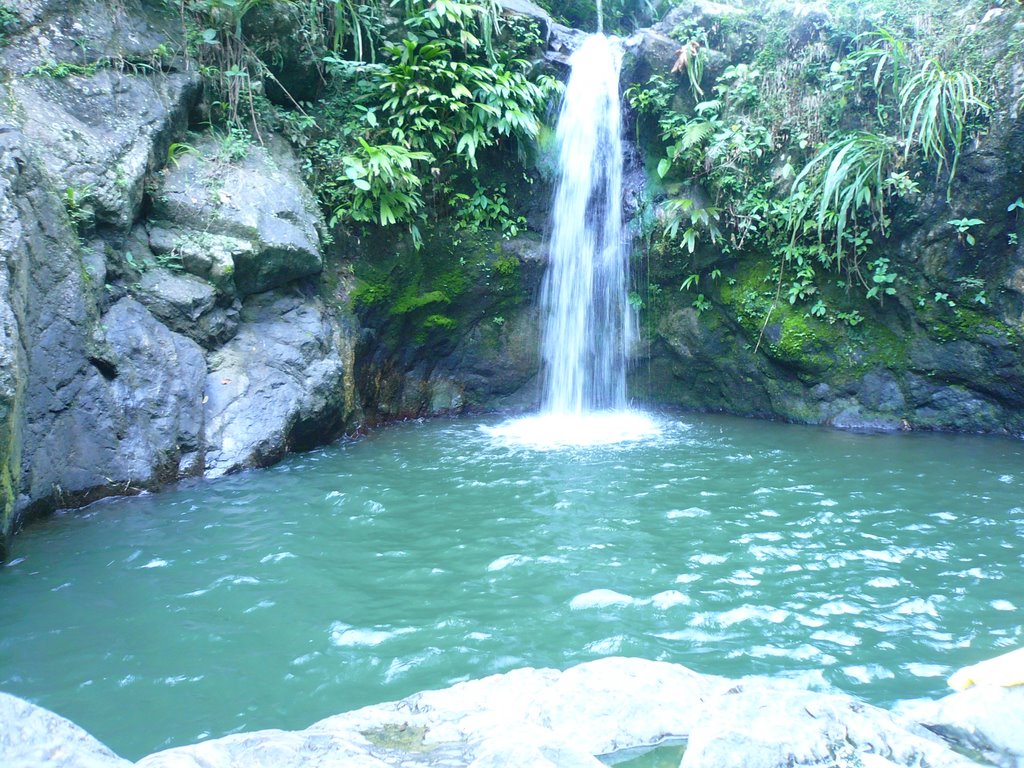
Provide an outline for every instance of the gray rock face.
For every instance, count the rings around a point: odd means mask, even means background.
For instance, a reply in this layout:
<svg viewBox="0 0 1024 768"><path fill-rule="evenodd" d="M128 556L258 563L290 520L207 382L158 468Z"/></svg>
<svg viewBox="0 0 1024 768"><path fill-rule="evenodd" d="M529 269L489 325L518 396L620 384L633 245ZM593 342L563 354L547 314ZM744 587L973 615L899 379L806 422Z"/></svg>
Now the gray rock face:
<svg viewBox="0 0 1024 768"><path fill-rule="evenodd" d="M152 487L196 471L201 442L203 418L201 394L206 367L200 347L190 340L166 329L139 303L127 298L116 303L102 318L102 331L87 340L83 335L89 326L65 327L66 318L55 318L32 351L26 409L26 436L23 486L27 501L49 500L57 505L139 487ZM68 357L68 344L77 338L80 357Z"/></svg>
<svg viewBox="0 0 1024 768"><path fill-rule="evenodd" d="M205 386L206 407L207 475L218 476L237 469L267 465L280 458L289 448L311 447L340 433L355 408L354 393L350 390L351 354L350 344L318 300L293 292L262 294L248 298L241 311L241 323L235 338L210 356L210 369Z"/></svg>
<svg viewBox="0 0 1024 768"><path fill-rule="evenodd" d="M263 292L320 272L322 265L318 230L324 223L309 190L289 168L294 163L289 146L275 140L266 147L248 146L244 158L233 160L224 156L224 147L211 139L196 144L197 153L184 156L177 166L165 169L161 186L154 195L154 216L172 223L178 229L170 243L159 244L150 230L154 252L168 247L181 249L185 268L219 283L218 270L195 265L203 251L220 251L231 255L234 285L241 296Z"/></svg>
<svg viewBox="0 0 1024 768"><path fill-rule="evenodd" d="M539 237L528 235L500 243L498 253L488 252L483 260L516 260L508 281L495 289L492 270L478 271L469 286L445 310L458 320L457 328L439 339L428 338L425 344L394 349L386 341L397 336L394 316L364 318L366 325L360 344L357 377L363 408L371 422L496 408L519 409L535 406L540 394L537 382L540 360L540 318L536 302L529 298L537 295L545 262L544 244Z"/></svg>
<svg viewBox="0 0 1024 768"><path fill-rule="evenodd" d="M71 503L142 486L152 486L191 471L201 450L202 418L201 393L207 365L197 344L168 330L137 302L122 299L100 317L98 291L62 206L20 134L10 131L0 134L4 197L0 241L6 266L0 316L9 326L4 356L12 363L2 384L5 403L5 489L8 527L14 510Z"/></svg>
<svg viewBox="0 0 1024 768"><path fill-rule="evenodd" d="M47 710L5 693L0 693L0 763L7 768L107 768L127 768L132 764L119 757L77 725Z"/></svg>
<svg viewBox="0 0 1024 768"><path fill-rule="evenodd" d="M142 275L135 291L136 297L156 317L173 331L188 336L206 348L212 348L229 340L237 332L240 303L235 299L226 307L218 306L216 292L211 284L192 275L175 272L163 268L147 269Z"/></svg>
<svg viewBox="0 0 1024 768"><path fill-rule="evenodd" d="M108 69L89 76L73 76L57 79L42 76L19 78L11 88L25 117L22 131L36 146L49 174L93 211L97 221L127 229L135 219L142 203L144 179L161 164L174 135L185 130L188 112L199 94L199 79L194 73L127 76Z"/></svg>

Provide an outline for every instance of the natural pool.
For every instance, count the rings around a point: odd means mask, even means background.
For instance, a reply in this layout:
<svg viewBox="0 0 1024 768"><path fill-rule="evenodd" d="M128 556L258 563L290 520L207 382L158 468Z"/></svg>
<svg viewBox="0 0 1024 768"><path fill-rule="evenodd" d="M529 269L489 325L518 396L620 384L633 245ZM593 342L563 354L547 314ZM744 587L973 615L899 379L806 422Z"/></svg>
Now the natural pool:
<svg viewBox="0 0 1024 768"><path fill-rule="evenodd" d="M638 444L545 452L500 445L469 420L396 425L360 440L293 457L271 469L193 485L152 496L111 501L35 524L14 540L13 561L0 570L0 687L70 717L126 757L234 731L272 727L299 728L336 712L526 665L563 667L613 653L681 662L705 673L806 675L883 705L905 698L942 695L949 671L1021 644L1024 629L1024 443L1009 439L940 435L874 435L707 416L664 417L662 436Z"/></svg>

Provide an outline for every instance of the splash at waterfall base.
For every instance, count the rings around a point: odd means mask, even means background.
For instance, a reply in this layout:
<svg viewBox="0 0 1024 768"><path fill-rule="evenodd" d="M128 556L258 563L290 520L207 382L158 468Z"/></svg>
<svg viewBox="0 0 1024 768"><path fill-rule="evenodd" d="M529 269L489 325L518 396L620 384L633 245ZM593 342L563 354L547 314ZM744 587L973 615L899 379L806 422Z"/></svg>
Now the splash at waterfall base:
<svg viewBox="0 0 1024 768"><path fill-rule="evenodd" d="M808 690L800 681L754 677L735 680L700 674L678 664L612 656L564 670L526 668L331 717L298 732L271 730L238 734L149 755L136 764L142 768L296 768L313 765L364 768L399 766L498 768L598 768L667 744L666 760L683 768L770 768L799 765L956 768L988 764L1012 768L1024 765L1024 688L983 685L939 700L910 703L900 715L887 712L844 694ZM131 765L67 720L6 694L0 694L0 760L8 768L64 767L121 768Z"/></svg>

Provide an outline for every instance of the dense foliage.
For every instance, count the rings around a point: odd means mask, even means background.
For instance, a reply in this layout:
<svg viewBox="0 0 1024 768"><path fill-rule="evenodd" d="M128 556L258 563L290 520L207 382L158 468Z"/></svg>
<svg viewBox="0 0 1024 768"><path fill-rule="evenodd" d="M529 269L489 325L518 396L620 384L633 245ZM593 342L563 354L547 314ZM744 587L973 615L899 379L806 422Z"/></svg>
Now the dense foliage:
<svg viewBox="0 0 1024 768"><path fill-rule="evenodd" d="M262 140L261 126L270 124L283 130L302 152L308 176L334 226L405 225L418 248L421 241L420 225L432 215L450 217L471 230L485 222L510 235L516 232L520 220L509 208L500 184L489 186L476 177L480 156L489 151L513 159L526 152L541 131L540 119L558 82L533 72L531 55L541 43L536 25L523 17L503 17L496 0L397 0L391 4L345 0L286 3L294 17L292 29L301 31L303 55L316 64L316 75L322 83L320 99L300 103L275 76L273 64L281 41L250 23L260 10L261 0L180 0L179 8L189 30L189 55L199 63L211 87L210 120L249 130L255 140ZM283 94L275 106L266 96L268 83Z"/></svg>
<svg viewBox="0 0 1024 768"><path fill-rule="evenodd" d="M761 316L766 324L778 302L806 306L807 316L856 325L864 320L865 300L879 302L897 293L903 266L879 244L893 232L893 208L919 200L933 188L940 188L949 210L950 224L981 219L954 219L957 172L967 143L985 132L989 117L999 93L978 26L993 3L963 3L955 12L938 0L878 0L866 4L835 0L816 12L802 14L789 3L757 3L763 15L724 15L708 25L684 21L671 32L680 45L673 77L655 76L626 94L639 118L639 137L662 153L651 160L665 195L660 249L690 263L690 275L683 283L699 311L709 306L707 295L730 264L753 257L766 266L773 289L749 289L737 300L735 290L725 291L748 317ZM709 54L718 58L717 71L707 77ZM971 300L985 302L985 290L974 290Z"/></svg>

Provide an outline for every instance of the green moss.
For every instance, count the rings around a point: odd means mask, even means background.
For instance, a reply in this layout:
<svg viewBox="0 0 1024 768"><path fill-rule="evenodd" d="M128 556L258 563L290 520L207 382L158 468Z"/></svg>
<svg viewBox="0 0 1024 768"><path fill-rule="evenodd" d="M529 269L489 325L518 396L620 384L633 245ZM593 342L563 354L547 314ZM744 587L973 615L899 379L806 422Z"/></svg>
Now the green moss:
<svg viewBox="0 0 1024 768"><path fill-rule="evenodd" d="M493 261L491 266L496 274L504 276L514 276L518 274L520 265L519 260L514 256L510 254L503 254Z"/></svg>
<svg viewBox="0 0 1024 768"><path fill-rule="evenodd" d="M452 300L447 294L440 290L436 290L417 295L408 292L396 301L390 308L389 313L393 315L403 315L432 304L449 304Z"/></svg>
<svg viewBox="0 0 1024 768"><path fill-rule="evenodd" d="M427 317L423 324L425 329L432 329L434 328L452 330L457 326L457 321L447 316L439 314L434 314Z"/></svg>
<svg viewBox="0 0 1024 768"><path fill-rule="evenodd" d="M433 747L428 746L424 743L427 730L425 727L393 724L386 725L360 732L372 744L378 747L406 752L413 752L422 753L431 751Z"/></svg>
<svg viewBox="0 0 1024 768"><path fill-rule="evenodd" d="M1021 335L1017 330L990 315L974 309L959 306L950 309L937 305L924 316L929 335L938 340L946 342L960 340L975 341L984 336L992 336L1004 338L1016 347L1022 340Z"/></svg>

